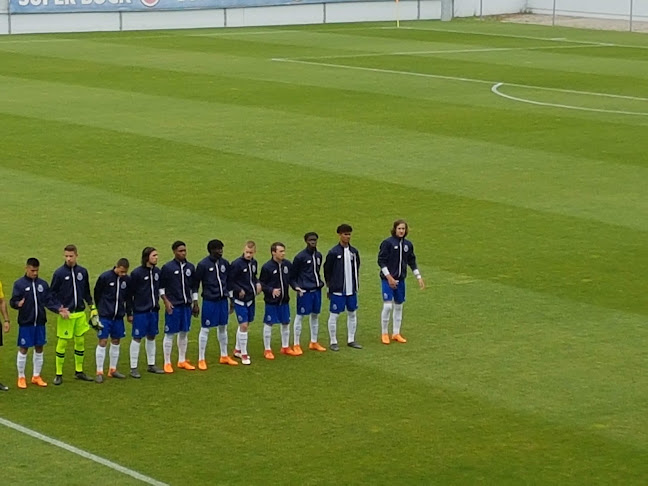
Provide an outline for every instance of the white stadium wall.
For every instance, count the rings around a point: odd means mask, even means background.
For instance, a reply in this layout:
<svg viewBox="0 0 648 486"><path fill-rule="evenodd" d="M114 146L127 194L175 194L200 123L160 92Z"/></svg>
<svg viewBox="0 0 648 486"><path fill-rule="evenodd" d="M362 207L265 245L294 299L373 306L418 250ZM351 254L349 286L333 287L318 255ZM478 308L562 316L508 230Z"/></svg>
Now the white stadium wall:
<svg viewBox="0 0 648 486"><path fill-rule="evenodd" d="M455 0L453 12L455 17L468 17L484 15L494 15L515 13L519 13L525 11L527 7L527 0Z"/></svg>
<svg viewBox="0 0 648 486"><path fill-rule="evenodd" d="M572 16L596 18L627 20L630 16L630 0L556 0L556 15L565 16ZM553 15L554 0L527 0L527 8L531 13ZM633 11L632 15L634 19L644 21L648 20L648 0L634 0L632 3Z"/></svg>

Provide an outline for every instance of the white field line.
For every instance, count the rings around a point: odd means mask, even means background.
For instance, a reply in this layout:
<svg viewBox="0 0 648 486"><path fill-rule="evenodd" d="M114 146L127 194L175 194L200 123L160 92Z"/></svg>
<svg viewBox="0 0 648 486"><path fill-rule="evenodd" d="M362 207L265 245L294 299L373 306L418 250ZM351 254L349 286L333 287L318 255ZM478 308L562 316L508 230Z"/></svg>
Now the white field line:
<svg viewBox="0 0 648 486"><path fill-rule="evenodd" d="M352 66L312 61L284 58L273 58L272 61L310 65L324 67L362 71L380 73L438 79L473 83L493 85L500 83L497 81L442 75L413 72L356 66ZM641 101L648 101L648 98L615 94L574 90L522 84L516 83L504 83L508 86L511 86L532 89L575 94Z"/></svg>
<svg viewBox="0 0 648 486"><path fill-rule="evenodd" d="M478 48L434 50L420 51L405 51L359 54L351 54L319 56L311 56L291 58L289 59L306 59L310 60L325 59L352 58L390 56L413 55L445 54L466 53L498 52L503 51L531 50L554 49L578 49L596 47L605 47L601 45L553 45L551 46L512 47L494 48Z"/></svg>
<svg viewBox="0 0 648 486"><path fill-rule="evenodd" d="M0 424L27 435L75 454L105 466L116 471L129 476L142 482L155 486L168 486L167 484L132 470L108 460L63 442L49 437L0 417Z"/></svg>
<svg viewBox="0 0 648 486"><path fill-rule="evenodd" d="M471 35L479 35L495 37L512 38L562 42L582 44L597 45L613 47L627 48L648 49L648 45L630 45L595 41L573 40L565 38L552 38L506 34L488 33L484 32L447 29L421 28L417 27L401 26L400 29L414 30L419 31L446 32ZM389 26L380 28L384 29L398 29L394 26Z"/></svg>
<svg viewBox="0 0 648 486"><path fill-rule="evenodd" d="M503 93L498 89L508 83L498 83L492 86L491 91L497 95L510 100L534 105L560 108L583 111L618 114L629 115L648 116L648 113L644 112L635 112L619 110L602 109L583 107L578 106L544 102L536 101L528 99L516 97ZM584 94L590 94L589 92Z"/></svg>

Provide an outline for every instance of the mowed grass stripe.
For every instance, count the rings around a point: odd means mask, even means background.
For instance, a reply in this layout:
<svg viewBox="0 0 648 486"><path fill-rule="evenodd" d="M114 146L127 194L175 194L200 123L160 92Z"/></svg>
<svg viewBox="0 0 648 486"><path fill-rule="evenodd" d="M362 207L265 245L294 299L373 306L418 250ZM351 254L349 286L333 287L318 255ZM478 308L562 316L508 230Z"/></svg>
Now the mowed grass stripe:
<svg viewBox="0 0 648 486"><path fill-rule="evenodd" d="M78 181L122 194L129 186L137 198L202 214L205 241L211 237L209 216L216 213L233 225L244 223L276 229L266 231L267 243L289 231L295 238L286 242L294 249L301 246L300 234L312 228L324 235L343 220L358 221L356 240L361 249L370 251L362 271L374 275L373 254L384 235L384 228L359 222L375 220L376 208L384 206L383 190L390 194L393 205L378 212L386 222L395 219L406 206L408 217L418 232L421 241L431 242L420 247L421 262L432 262L445 270L497 281L504 274L509 284L608 307L646 314L641 267L647 257L640 243L646 233L569 217L524 209L390 183L393 178L385 177L377 193L375 182L362 177L360 166L356 172L341 171L345 178L310 166L288 165L281 161L268 164L268 159L232 155L218 150L216 143L209 149L152 138L68 125L51 125L40 145L33 145L21 156L19 147L13 146L15 170L25 170L35 153L41 153L38 163L32 162L30 172L61 180L65 177L58 168L69 156L64 142L59 151L47 152L54 141L77 140L76 147L83 149L94 167L93 172L78 176ZM289 183L293 194L302 194L306 200L298 205L286 198L274 211L267 210L267 195L286 191ZM120 214L127 207L126 219L137 215L137 204L118 197L119 204L103 203L109 214ZM149 244L140 235L156 234L135 225L126 236L134 239L136 248ZM256 174L263 183L256 182L243 198L241 191L242 166L246 175ZM157 168L153 174L148 166L138 168L132 161L143 154L156 162ZM25 187L14 186L4 192L19 206ZM165 218L164 235L172 234L178 218ZM37 213L31 216L44 223L57 214ZM12 119L12 126L33 126L33 120ZM152 216L146 228L158 228L160 218ZM191 174L177 159L192 160ZM181 192L182 198L167 199L167 191ZM95 214L91 223L101 228L101 214ZM619 264L629 269L623 273L614 272ZM127 180L115 178L115 174L130 174ZM150 212L169 215L167 208ZM101 185L101 180L112 180L112 185ZM191 244L204 246L202 240ZM188 226L177 236L182 238ZM466 173L476 169L466 166ZM6 182L17 177L5 177ZM218 194L214 200L208 194Z"/></svg>
<svg viewBox="0 0 648 486"><path fill-rule="evenodd" d="M279 114L273 110L141 95L136 98L110 90L82 89L49 83L27 82L18 89L5 77L6 111L70 123L77 122L100 128L108 128L211 148L241 155L273 160L381 181L394 181L389 163L375 167L374 160L405 161L410 170L399 176L398 184L536 209L583 217L645 230L646 203L642 200L644 170L632 167L597 165L607 176L606 181L615 180L618 186L603 183L591 170L591 162L565 157L552 164L543 162L547 157L543 152L511 148L505 156L498 144L466 143L466 139L432 136L424 137L410 132L356 123L330 122L315 116ZM51 88L58 90L59 96L52 109L48 108ZM614 198L619 185L626 189L626 199ZM508 170L510 161L521 165L519 170L512 173ZM354 135L359 129L366 137L359 142ZM281 120L269 127L264 121L269 118ZM330 166L331 156L345 163ZM294 139L294 127L300 127L300 139ZM475 169L489 168L488 172L475 174ZM156 102L164 105L162 114L156 106ZM575 198L575 191L580 188L582 192ZM65 98L64 109L59 105Z"/></svg>

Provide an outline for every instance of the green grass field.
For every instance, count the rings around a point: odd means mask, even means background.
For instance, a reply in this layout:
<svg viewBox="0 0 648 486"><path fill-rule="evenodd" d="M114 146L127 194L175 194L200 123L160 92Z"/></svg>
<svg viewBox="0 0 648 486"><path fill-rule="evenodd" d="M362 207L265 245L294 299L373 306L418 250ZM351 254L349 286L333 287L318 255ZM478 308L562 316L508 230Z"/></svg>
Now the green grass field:
<svg viewBox="0 0 648 486"><path fill-rule="evenodd" d="M648 297L648 140L648 52L645 35L469 21L403 23L400 30L388 23L245 29L0 37L0 277L8 293L28 257L38 256L45 280L62 261L62 247L74 241L93 279L124 255L136 263L144 245L159 247L162 262L171 259L171 241L185 239L191 262L203 258L208 239L222 238L227 259L237 258L246 239L256 239L261 263L268 258L271 241L284 240L290 257L302 248L305 231L317 230L324 253L336 242L335 226L349 221L363 260L358 339L366 348L263 361L260 324L251 329L252 367L225 368L214 364L219 349L213 332L208 350L209 370L99 384L74 382L70 347L63 387L15 389L15 326L0 353L0 380L13 388L0 396L0 416L165 483L176 485L253 484L645 484L648 476ZM0 425L2 484L141 484L135 479ZM420 293L410 279L403 329L408 345L380 345L380 294L376 257L378 245L397 217L407 218L428 289ZM54 318L50 318L44 376L51 381L54 371ZM96 337L87 335L86 371L93 372ZM194 321L189 358L196 360L198 321ZM128 337L122 347L120 368L128 369ZM320 334L327 345L324 310Z"/></svg>

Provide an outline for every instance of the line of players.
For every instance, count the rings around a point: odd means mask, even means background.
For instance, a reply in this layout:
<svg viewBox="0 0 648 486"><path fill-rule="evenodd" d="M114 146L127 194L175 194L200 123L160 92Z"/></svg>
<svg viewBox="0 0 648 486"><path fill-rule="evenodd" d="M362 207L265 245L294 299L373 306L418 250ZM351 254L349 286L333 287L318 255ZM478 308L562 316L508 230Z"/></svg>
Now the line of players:
<svg viewBox="0 0 648 486"><path fill-rule="evenodd" d="M238 323L233 354L244 366L252 363L248 351L248 328L255 318L255 298L263 292L265 305L263 332L264 357L269 360L275 359L271 344L273 325L280 325L282 355L302 356L301 337L303 319L308 317L310 330L309 350L323 352L327 349L318 342L322 289L326 283L330 314L328 324L330 351L339 351L337 324L340 313L347 311L347 345L352 348L363 349L356 339L360 256L358 250L350 244L352 229L347 223L337 227L339 242L328 253L325 260L317 249L318 235L314 232L305 233L306 247L291 262L285 258L285 244L278 242L271 244L271 259L263 265L257 278L256 244L251 241L246 242L242 255L230 264L223 256L224 243L213 239L207 244L208 255L195 266L186 260L187 250L185 242L177 241L171 246L175 257L159 269L157 249L144 247L140 265L128 275L129 263L125 258L118 260L115 267L99 275L91 295L87 269L77 264L78 252L73 244L64 248L65 263L55 271L50 285L38 277L40 263L35 257L27 260L25 275L14 283L10 306L18 311L18 388L27 388L25 373L28 349L34 347L32 384L44 387L48 385L42 378L43 346L46 342L46 308L57 314L56 374L54 384L61 385L66 350L70 339L74 341L76 379L103 383L107 343L110 339L108 376L122 380L126 376L117 369L121 339L125 337L124 316L132 325L132 340L130 346L130 377L141 378L138 368L141 340L145 340L147 371L155 374L174 373L171 357L175 335L178 349L178 368L192 370L197 369L186 357L191 318L200 316L198 369L207 370L205 354L211 328L216 328L220 352L219 364L234 366L240 364L229 356L227 326L230 313L235 312ZM403 219L393 223L390 237L381 242L378 256L383 298L381 341L385 344L407 341L400 333L407 267L411 268L422 290L425 285L417 266L413 244L407 239L408 225ZM97 369L95 379L89 377L83 372L84 336L91 326L98 331L98 343L95 353ZM156 338L159 332L160 298L164 304L163 370L155 366ZM290 288L297 294L292 348L290 344ZM9 331L9 319L0 284L0 309L5 320L5 332ZM198 292L202 287L202 310L198 303ZM392 336L388 332L390 317L393 322ZM85 303L90 307L90 320L86 316Z"/></svg>

